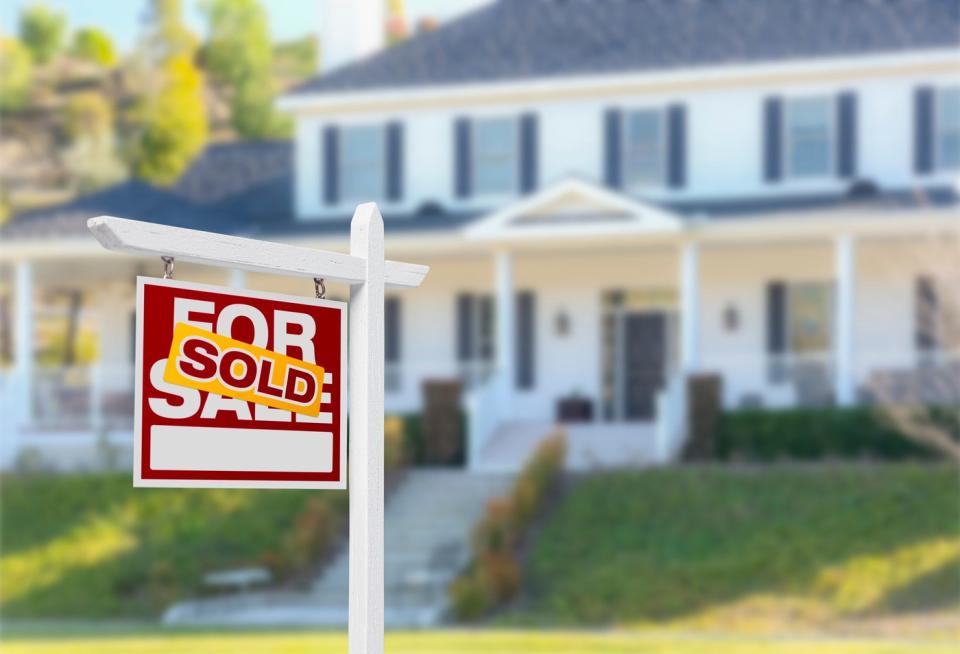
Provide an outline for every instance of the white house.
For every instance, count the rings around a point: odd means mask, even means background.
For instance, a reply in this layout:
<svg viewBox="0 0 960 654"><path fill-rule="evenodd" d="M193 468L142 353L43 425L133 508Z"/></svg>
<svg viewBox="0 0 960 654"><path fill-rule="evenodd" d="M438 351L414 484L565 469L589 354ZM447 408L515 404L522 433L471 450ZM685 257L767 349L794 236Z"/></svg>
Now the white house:
<svg viewBox="0 0 960 654"><path fill-rule="evenodd" d="M957 293L960 214L955 183L960 166L960 13L950 0L501 0L384 51L363 41L364 56L291 90L279 102L297 124L294 141L212 145L169 192L132 181L55 209L18 216L0 232L13 365L3 380L4 464L55 452L59 461L81 463L104 444L130 441L132 326L135 274L160 274L160 262L104 253L84 231L85 218L105 213L332 249L347 249L347 221L356 202L376 200L386 218L388 257L430 264L433 270L421 290L387 299L387 411L417 412L425 379L463 379L469 420L469 462L476 467L513 467L557 419L559 402L576 396L586 420L569 426L578 463L642 463L674 457L683 433L684 379L691 373L719 373L726 407L867 402L878 379L958 370L960 346L941 324ZM314 292L303 281L180 265L177 278L302 294ZM41 357L51 323L71 310L73 334L89 332L98 352L83 364L72 350L53 363ZM366 24L360 1L345 26L328 17L324 30L338 32L337 58L350 44L343 33L380 34L374 10Z"/></svg>

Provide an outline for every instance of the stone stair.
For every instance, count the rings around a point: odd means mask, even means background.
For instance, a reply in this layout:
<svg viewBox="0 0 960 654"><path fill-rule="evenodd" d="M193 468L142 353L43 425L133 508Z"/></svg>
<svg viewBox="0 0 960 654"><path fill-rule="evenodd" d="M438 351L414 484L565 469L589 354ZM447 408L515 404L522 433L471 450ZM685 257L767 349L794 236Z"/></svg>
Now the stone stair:
<svg viewBox="0 0 960 654"><path fill-rule="evenodd" d="M506 474L475 473L456 469L415 469L410 471L389 498L385 513L385 622L388 627L422 627L437 624L444 619L447 609L447 586L468 561L470 533L490 499L506 492L513 476ZM178 603L167 611L163 621L173 624L219 625L299 625L341 627L346 626L349 570L348 550L344 546L307 592L250 592L224 597Z"/></svg>

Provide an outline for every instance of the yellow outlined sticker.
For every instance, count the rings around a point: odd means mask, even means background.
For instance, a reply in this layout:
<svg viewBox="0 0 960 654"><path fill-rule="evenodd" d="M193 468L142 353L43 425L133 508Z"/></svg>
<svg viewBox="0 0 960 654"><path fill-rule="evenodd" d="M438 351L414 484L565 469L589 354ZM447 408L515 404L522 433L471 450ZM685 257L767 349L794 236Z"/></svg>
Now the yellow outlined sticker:
<svg viewBox="0 0 960 654"><path fill-rule="evenodd" d="M320 411L324 373L323 367L237 340L185 323L176 323L164 374L165 382L316 417Z"/></svg>

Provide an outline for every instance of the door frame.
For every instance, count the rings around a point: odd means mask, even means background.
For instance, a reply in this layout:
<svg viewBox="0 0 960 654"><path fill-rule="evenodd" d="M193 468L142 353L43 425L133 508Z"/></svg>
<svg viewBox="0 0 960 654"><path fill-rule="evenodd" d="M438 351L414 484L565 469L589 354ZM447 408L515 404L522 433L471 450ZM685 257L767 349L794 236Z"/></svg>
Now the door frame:
<svg viewBox="0 0 960 654"><path fill-rule="evenodd" d="M677 308L663 307L644 307L640 308L620 307L604 310L600 317L601 322L608 315L615 319L613 351L613 413L610 419L598 412L598 417L605 422L647 422L626 419L625 392L626 377L625 372L626 331L625 326L627 316L660 315L664 320L664 350L662 360L662 372L664 379L668 379L675 362L677 341L676 329L678 324L679 312ZM601 364L601 386L603 382L602 378L605 372Z"/></svg>

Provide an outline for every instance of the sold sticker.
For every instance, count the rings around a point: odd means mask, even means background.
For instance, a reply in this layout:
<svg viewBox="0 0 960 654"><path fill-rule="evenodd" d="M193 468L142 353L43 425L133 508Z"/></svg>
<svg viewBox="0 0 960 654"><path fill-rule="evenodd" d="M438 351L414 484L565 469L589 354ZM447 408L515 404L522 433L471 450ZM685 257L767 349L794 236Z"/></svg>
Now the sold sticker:
<svg viewBox="0 0 960 654"><path fill-rule="evenodd" d="M184 323L177 323L175 327L164 375L165 382L311 416L319 416L324 371L322 367Z"/></svg>

